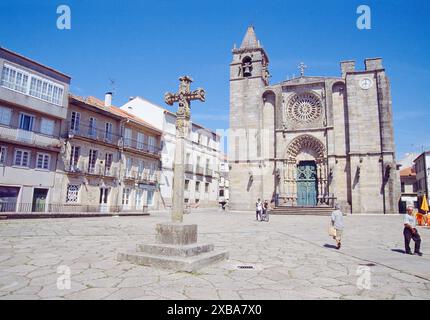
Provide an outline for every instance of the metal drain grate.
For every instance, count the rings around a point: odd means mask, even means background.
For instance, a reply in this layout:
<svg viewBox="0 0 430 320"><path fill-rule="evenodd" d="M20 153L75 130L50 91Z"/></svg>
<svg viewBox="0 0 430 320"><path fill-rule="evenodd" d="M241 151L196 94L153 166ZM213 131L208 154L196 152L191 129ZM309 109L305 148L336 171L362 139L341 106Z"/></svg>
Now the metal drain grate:
<svg viewBox="0 0 430 320"><path fill-rule="evenodd" d="M246 265L248 266L244 265L246 266L237 266L238 269L254 269L254 266L252 266Z"/></svg>

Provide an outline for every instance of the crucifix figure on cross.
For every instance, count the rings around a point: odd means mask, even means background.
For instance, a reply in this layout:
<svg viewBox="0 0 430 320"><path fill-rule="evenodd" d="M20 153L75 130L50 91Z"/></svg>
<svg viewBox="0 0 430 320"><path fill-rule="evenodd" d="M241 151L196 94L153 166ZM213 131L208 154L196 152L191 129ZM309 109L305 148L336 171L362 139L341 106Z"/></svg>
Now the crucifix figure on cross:
<svg viewBox="0 0 430 320"><path fill-rule="evenodd" d="M180 83L178 92L174 94L169 92L165 94L165 103L171 106L176 102L180 103L176 115L176 145L174 163L173 193L172 214L172 222L177 223L183 223L184 203L185 168L184 159L185 161L185 138L188 133L189 125L191 114L191 101L196 100L205 101L205 91L200 88L192 92L191 93L190 86L193 81L190 77L184 76L179 79Z"/></svg>

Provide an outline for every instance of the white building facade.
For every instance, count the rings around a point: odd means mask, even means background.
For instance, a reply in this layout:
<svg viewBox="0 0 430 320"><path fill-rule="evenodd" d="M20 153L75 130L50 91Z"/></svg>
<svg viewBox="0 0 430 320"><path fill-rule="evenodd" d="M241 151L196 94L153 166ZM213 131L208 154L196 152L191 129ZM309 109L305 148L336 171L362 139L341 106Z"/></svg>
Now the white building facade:
<svg viewBox="0 0 430 320"><path fill-rule="evenodd" d="M418 202L419 206L421 206L422 200L425 194L428 200L430 196L430 151L425 151L414 160L415 166L417 186Z"/></svg>
<svg viewBox="0 0 430 320"><path fill-rule="evenodd" d="M0 195L0 212L32 211L43 212L47 211L49 206L55 201L56 195L54 191L56 187L57 163L61 153L63 144L61 137L61 129L66 121L68 102L68 94L71 77L4 48L0 48Z"/></svg>
<svg viewBox="0 0 430 320"><path fill-rule="evenodd" d="M186 162L184 202L191 207L214 207L218 206L219 200L219 171L218 173L220 154L220 137L215 133L191 121L191 129L186 140ZM162 131L162 163L160 183L160 190L162 201L164 208L170 208L172 204L172 195L173 177L174 157L176 142L176 115L168 110L157 105L141 97L137 97L132 99L120 108L125 111L143 119L156 128Z"/></svg>
<svg viewBox="0 0 430 320"><path fill-rule="evenodd" d="M220 160L219 169L219 200L220 204L228 204L229 202L229 189L230 185L229 180L229 166L227 158L224 154Z"/></svg>

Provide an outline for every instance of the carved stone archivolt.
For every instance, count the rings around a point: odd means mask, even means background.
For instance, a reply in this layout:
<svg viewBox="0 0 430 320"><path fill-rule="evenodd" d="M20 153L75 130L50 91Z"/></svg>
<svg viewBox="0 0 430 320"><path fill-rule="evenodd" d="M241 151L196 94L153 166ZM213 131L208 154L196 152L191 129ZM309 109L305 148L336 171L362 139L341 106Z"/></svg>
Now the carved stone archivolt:
<svg viewBox="0 0 430 320"><path fill-rule="evenodd" d="M313 136L306 134L297 137L288 145L283 163L279 165L280 171L280 176L278 189L284 205L294 206L297 205L298 189L297 181L301 172L299 166L302 160L309 161L315 161L316 169L312 177L306 177L311 180L315 179L317 187L317 205L321 205L323 204L328 193L326 154L326 148L320 140Z"/></svg>
<svg viewBox="0 0 430 320"><path fill-rule="evenodd" d="M325 151L326 149L321 141L314 137L310 135L304 134L306 135L301 135L294 139L289 145L286 152L286 157L289 161L296 162L297 158L301 152L305 151L314 155L316 161L318 162L322 161L325 157Z"/></svg>

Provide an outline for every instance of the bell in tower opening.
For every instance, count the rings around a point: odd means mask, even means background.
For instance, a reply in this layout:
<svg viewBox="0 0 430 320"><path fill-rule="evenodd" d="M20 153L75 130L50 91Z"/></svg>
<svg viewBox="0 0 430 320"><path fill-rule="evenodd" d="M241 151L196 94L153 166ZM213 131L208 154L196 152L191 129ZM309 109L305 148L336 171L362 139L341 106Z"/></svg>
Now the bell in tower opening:
<svg viewBox="0 0 430 320"><path fill-rule="evenodd" d="M243 59L242 64L243 75L244 77L248 77L252 76L252 69L253 71L252 63L252 59L248 56Z"/></svg>

